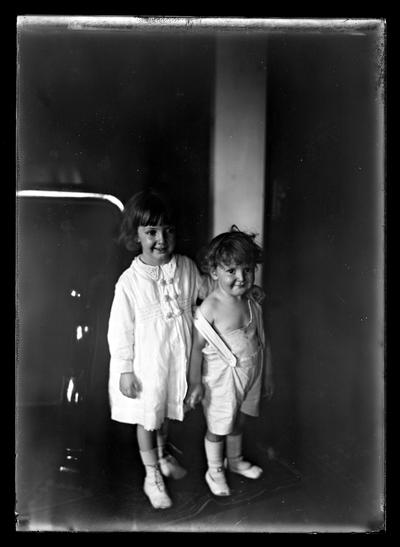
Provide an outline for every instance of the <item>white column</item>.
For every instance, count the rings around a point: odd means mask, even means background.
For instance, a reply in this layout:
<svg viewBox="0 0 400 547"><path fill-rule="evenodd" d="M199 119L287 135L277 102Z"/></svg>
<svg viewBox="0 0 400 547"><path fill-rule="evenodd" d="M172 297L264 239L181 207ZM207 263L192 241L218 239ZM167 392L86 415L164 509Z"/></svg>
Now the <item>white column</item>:
<svg viewBox="0 0 400 547"><path fill-rule="evenodd" d="M220 36L217 40L216 55L216 79L212 168L213 236L228 230L234 223L242 230L256 233L258 242L262 244L263 236L265 179L266 97L266 49L265 40L259 41L251 37ZM256 278L257 284L261 284L261 267Z"/></svg>

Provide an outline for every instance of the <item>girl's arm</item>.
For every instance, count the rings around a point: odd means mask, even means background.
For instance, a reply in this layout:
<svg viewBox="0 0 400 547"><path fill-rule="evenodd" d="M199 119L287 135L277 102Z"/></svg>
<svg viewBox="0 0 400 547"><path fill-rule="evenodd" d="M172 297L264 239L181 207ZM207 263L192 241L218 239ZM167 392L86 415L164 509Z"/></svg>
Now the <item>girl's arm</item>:
<svg viewBox="0 0 400 547"><path fill-rule="evenodd" d="M120 376L119 388L122 394L127 397L132 398L138 398L142 389L142 386L139 380L133 372L129 372L127 373L121 373Z"/></svg>
<svg viewBox="0 0 400 547"><path fill-rule="evenodd" d="M132 302L128 290L122 283L118 282L115 288L115 293L110 313L107 337L111 359L110 364L110 370L120 374L120 378L119 387L122 394L128 397L133 398L138 397L142 387L138 379L133 371L134 349L134 333L135 323Z"/></svg>
<svg viewBox="0 0 400 547"><path fill-rule="evenodd" d="M202 363L203 359L202 350L205 344L205 340L195 327L193 329L193 335L191 352L189 365L188 378L188 391L184 402L191 408L194 408L198 402L200 402L203 396L202 373Z"/></svg>
<svg viewBox="0 0 400 547"><path fill-rule="evenodd" d="M208 296L215 288L215 282L210 275L200 273L200 272L196 265L194 265L195 268L196 286L197 293L196 298L200 305Z"/></svg>

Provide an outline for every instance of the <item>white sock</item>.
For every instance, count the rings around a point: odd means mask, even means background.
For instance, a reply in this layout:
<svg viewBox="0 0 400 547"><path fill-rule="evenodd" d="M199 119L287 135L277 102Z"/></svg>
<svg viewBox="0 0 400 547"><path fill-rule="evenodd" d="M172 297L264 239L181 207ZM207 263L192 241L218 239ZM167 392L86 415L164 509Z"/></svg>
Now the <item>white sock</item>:
<svg viewBox="0 0 400 547"><path fill-rule="evenodd" d="M167 437L160 429L157 433L157 450L158 458L163 458L166 454Z"/></svg>
<svg viewBox="0 0 400 547"><path fill-rule="evenodd" d="M140 450L140 455L143 463L146 469L146 474L148 471L147 467L153 467L157 466L158 462L157 450L158 449L154 448L153 449L147 450L144 451Z"/></svg>
<svg viewBox="0 0 400 547"><path fill-rule="evenodd" d="M242 434L234 435L227 436L227 450L228 468L232 471L243 475L249 478L254 479L259 478L263 471L261 468L243 459L242 454Z"/></svg>
<svg viewBox="0 0 400 547"><path fill-rule="evenodd" d="M157 448L158 458L162 458L166 455L166 451L167 439L168 429L167 422L164 422L163 424L157 432L156 434L157 444Z"/></svg>
<svg viewBox="0 0 400 547"><path fill-rule="evenodd" d="M215 442L211 441L205 436L205 449L208 466L211 471L217 471L218 469L223 467L224 440Z"/></svg>

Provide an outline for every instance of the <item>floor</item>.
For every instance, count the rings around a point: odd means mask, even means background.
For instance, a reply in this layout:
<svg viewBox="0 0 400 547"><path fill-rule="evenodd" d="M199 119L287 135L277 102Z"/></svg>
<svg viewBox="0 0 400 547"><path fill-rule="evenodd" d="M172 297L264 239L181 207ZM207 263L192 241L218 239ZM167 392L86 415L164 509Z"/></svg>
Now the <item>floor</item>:
<svg viewBox="0 0 400 547"><path fill-rule="evenodd" d="M272 532L375 532L382 528L382 522L367 516L372 514L368 489L354 475L350 476L330 458L314 458L310 450L308 465L300 471L294 462L287 461L283 455L277 453L260 431L256 420L250 422L244 442L247 456L264 468L263 476L255 481L234 475L228 476L233 495L228 498L217 498L210 493L204 481L205 464L202 446L203 421L197 410L188 415L183 424L170 424L170 438L173 442L172 450L189 471L186 477L178 481L168 480L168 488L174 503L172 508L162 511L152 509L142 490L143 470L138 458L133 428L113 424L106 442L88 444L78 460L77 472L59 471L64 458L64 439L54 428L54 417L50 411L41 412L41 420L31 418L31 427L19 436L16 472L16 530L20 532L37 531L111 532Z"/></svg>

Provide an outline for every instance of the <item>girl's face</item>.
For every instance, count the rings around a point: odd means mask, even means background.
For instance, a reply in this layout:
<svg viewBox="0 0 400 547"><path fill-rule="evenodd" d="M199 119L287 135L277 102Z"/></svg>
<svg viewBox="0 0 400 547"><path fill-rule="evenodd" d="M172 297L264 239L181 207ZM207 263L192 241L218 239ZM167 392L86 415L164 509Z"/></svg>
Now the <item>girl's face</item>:
<svg viewBox="0 0 400 547"><path fill-rule="evenodd" d="M142 254L141 256L144 262L150 265L161 265L169 262L175 246L175 227L168 225L159 225L155 226L139 226L137 232L139 241L142 247Z"/></svg>
<svg viewBox="0 0 400 547"><path fill-rule="evenodd" d="M233 263L227 264L219 264L211 274L214 280L216 280L221 291L229 296L240 297L247 293L247 291L254 285L255 269L254 265L248 264L237 264Z"/></svg>

